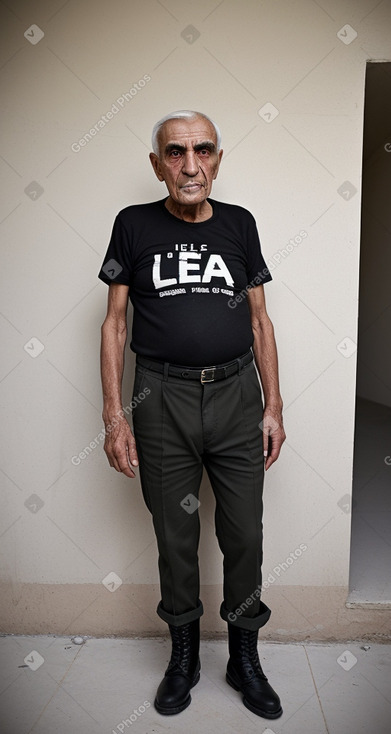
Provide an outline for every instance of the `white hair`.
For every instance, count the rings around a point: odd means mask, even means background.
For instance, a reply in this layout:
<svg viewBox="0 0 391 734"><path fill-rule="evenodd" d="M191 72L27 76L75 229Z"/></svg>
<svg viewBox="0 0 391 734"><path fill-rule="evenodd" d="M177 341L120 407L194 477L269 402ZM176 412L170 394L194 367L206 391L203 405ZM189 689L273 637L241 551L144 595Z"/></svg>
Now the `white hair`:
<svg viewBox="0 0 391 734"><path fill-rule="evenodd" d="M220 149L221 145L221 133L219 128L215 122L209 117L203 113L191 110L182 110L174 112L168 114L162 118L154 125L152 133L152 148L155 154L159 156L160 153L158 139L159 133L164 123L172 119L193 119L197 117L201 117L209 121L213 126L215 130L217 139L217 153Z"/></svg>

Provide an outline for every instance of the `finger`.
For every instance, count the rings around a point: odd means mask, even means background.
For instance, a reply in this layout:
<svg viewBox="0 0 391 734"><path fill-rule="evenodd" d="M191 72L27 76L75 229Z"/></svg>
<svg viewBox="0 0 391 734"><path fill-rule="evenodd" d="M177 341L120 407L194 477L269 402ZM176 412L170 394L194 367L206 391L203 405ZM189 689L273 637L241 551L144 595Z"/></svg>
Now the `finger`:
<svg viewBox="0 0 391 734"><path fill-rule="evenodd" d="M128 465L127 467L123 469L122 473L129 478L135 478L135 474L133 470Z"/></svg>
<svg viewBox="0 0 391 734"><path fill-rule="evenodd" d="M265 470L267 470L278 458L280 454L281 448L284 438L279 436L275 434L274 437L272 434L271 440L272 444L271 446L271 450L265 465Z"/></svg>
<svg viewBox="0 0 391 734"><path fill-rule="evenodd" d="M134 466L138 466L139 464L138 456L137 452L136 445L134 438L132 439L134 440L129 440L127 446L128 455L130 463Z"/></svg>
<svg viewBox="0 0 391 734"><path fill-rule="evenodd" d="M265 465L265 471L267 471L273 463L277 460L279 454L278 450L276 453L273 449L267 458Z"/></svg>
<svg viewBox="0 0 391 734"><path fill-rule="evenodd" d="M134 479L135 475L129 454L128 447L126 447L126 460L127 464L125 470L124 468L124 473L128 476Z"/></svg>
<svg viewBox="0 0 391 734"><path fill-rule="evenodd" d="M128 476L131 477L135 476L133 472L129 469L127 458L127 454L125 451L123 454L115 453L113 450L107 453L110 466L120 473L124 473Z"/></svg>
<svg viewBox="0 0 391 734"><path fill-rule="evenodd" d="M130 463L128 455L127 446L125 450L121 454L117 454L116 457L120 472L124 474L130 478L134 478L135 474Z"/></svg>
<svg viewBox="0 0 391 734"><path fill-rule="evenodd" d="M271 456L268 456L268 457L265 464L265 471L267 471L273 463L273 460Z"/></svg>
<svg viewBox="0 0 391 734"><path fill-rule="evenodd" d="M130 478L134 478L135 474L133 471L128 458L128 449L126 444L125 450L121 452L106 448L104 449L106 453L110 466L120 473L123 473Z"/></svg>
<svg viewBox="0 0 391 734"><path fill-rule="evenodd" d="M107 459L111 468L115 468L118 472L119 471L119 467L114 455L109 447L105 445L104 448L105 454L106 452Z"/></svg>
<svg viewBox="0 0 391 734"><path fill-rule="evenodd" d="M269 435L267 431L263 431L263 453L265 460L267 459L269 446Z"/></svg>
<svg viewBox="0 0 391 734"><path fill-rule="evenodd" d="M111 464L111 465L116 471L121 472L121 470L119 461L117 461L117 459L113 453L111 456L112 459Z"/></svg>

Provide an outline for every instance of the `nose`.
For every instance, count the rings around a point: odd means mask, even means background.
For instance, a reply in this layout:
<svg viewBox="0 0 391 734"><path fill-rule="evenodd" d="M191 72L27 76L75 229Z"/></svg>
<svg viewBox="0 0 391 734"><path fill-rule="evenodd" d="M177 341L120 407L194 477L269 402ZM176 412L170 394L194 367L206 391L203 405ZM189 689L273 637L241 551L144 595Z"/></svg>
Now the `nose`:
<svg viewBox="0 0 391 734"><path fill-rule="evenodd" d="M187 150L183 158L183 165L182 170L185 174L189 176L196 176L199 170L199 165L198 160L196 154L193 150Z"/></svg>

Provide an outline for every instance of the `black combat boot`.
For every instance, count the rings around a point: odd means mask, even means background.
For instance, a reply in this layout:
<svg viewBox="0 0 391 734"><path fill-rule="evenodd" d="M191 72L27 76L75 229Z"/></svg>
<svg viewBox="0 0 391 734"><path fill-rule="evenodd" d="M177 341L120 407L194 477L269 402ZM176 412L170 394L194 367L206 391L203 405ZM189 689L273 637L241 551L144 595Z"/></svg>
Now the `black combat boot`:
<svg viewBox="0 0 391 734"><path fill-rule="evenodd" d="M272 719L280 717L282 713L280 699L268 682L267 678L264 674L259 660L257 648L258 630L253 631L241 628L228 623L229 660L227 665L226 680L234 689L243 692L243 704L251 711L259 716Z"/></svg>
<svg viewBox="0 0 391 734"><path fill-rule="evenodd" d="M191 703L190 689L199 681L200 675L199 647L200 643L200 622L199 618L182 626L169 626L172 642L172 655L163 679L158 688L154 705L159 714L170 715L179 713Z"/></svg>

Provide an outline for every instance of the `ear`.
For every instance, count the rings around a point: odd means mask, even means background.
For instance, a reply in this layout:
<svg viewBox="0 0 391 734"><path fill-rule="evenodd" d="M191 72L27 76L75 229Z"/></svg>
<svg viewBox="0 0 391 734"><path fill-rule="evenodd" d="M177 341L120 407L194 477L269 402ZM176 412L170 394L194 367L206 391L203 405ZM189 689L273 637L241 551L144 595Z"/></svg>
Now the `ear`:
<svg viewBox="0 0 391 734"><path fill-rule="evenodd" d="M159 157L154 153L150 153L149 156L153 169L159 181L164 181L164 177L162 174L161 168L160 161Z"/></svg>
<svg viewBox="0 0 391 734"><path fill-rule="evenodd" d="M216 179L217 177L221 161L223 154L223 150L221 149L218 154L218 160L216 166L215 173L214 171L213 179Z"/></svg>

